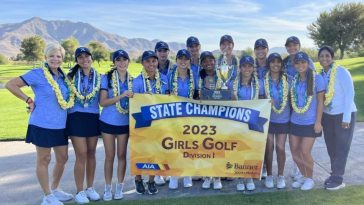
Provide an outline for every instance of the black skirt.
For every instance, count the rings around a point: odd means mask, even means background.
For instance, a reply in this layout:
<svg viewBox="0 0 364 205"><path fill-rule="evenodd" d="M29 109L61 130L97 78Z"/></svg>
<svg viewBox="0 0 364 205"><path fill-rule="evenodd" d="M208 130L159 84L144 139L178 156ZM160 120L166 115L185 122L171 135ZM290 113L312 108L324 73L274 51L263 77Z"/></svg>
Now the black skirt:
<svg viewBox="0 0 364 205"><path fill-rule="evenodd" d="M290 134L293 135L300 137L320 137L322 134L322 132L318 133L315 133L314 128L314 124L310 125L299 125L294 123L290 123Z"/></svg>
<svg viewBox="0 0 364 205"><path fill-rule="evenodd" d="M39 147L48 148L59 146L69 145L68 144L68 138L66 134L66 130L64 129L51 129L43 128L33 125L28 125L28 127L25 141L27 142L25 143L31 143Z"/></svg>
<svg viewBox="0 0 364 205"><path fill-rule="evenodd" d="M289 125L290 123L289 122L285 123L278 123L270 122L269 124L269 128L268 133L271 134L288 134L290 130L289 129L290 126Z"/></svg>
<svg viewBox="0 0 364 205"><path fill-rule="evenodd" d="M100 131L107 134L119 135L122 134L128 134L129 132L129 125L117 126L108 124L104 122L100 121Z"/></svg>
<svg viewBox="0 0 364 205"><path fill-rule="evenodd" d="M98 136L100 135L99 122L99 114L91 113L77 112L72 113L68 114L67 119L66 131L68 136L83 137L91 137Z"/></svg>

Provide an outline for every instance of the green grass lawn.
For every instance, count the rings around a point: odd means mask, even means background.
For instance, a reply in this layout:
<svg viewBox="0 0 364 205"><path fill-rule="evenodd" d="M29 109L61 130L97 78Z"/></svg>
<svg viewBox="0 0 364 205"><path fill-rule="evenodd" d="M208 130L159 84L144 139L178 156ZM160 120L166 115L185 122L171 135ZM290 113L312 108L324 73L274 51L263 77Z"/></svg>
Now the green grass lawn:
<svg viewBox="0 0 364 205"><path fill-rule="evenodd" d="M28 118L25 107L25 103L19 100L4 89L0 89L0 111L1 115L0 122L0 140L24 139ZM364 121L364 109L360 109L364 107L364 56L359 58L354 58L350 59L338 60L337 63L349 69L354 81L356 96L355 102L359 110L357 117L357 121ZM0 83L4 83L13 77L19 76L32 68L32 66L26 65L0 65ZM104 73L110 70L111 62L101 62L99 67L98 63L94 63L93 65L99 72ZM141 70L141 65L136 63L131 63L129 66L129 71L133 76L137 76ZM25 87L25 91L31 96L31 90ZM319 65L317 62L315 66ZM63 67L66 68L67 64Z"/></svg>
<svg viewBox="0 0 364 205"><path fill-rule="evenodd" d="M345 204L352 205L356 205L363 204L364 194L364 186L349 186L347 188L333 192L321 189L309 191L279 191L266 193L248 194L215 195L213 196L189 197L148 200L131 200L104 202L98 202L90 203L90 205L115 205L119 204L128 205L136 204L141 205L214 205L246 204L253 205L269 205L273 204L286 205L341 205Z"/></svg>

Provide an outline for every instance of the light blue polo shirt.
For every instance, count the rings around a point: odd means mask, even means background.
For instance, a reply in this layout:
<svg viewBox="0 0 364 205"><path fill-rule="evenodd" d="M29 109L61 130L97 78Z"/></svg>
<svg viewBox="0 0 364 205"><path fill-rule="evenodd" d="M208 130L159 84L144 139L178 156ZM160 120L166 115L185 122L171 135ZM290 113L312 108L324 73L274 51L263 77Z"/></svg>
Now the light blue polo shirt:
<svg viewBox="0 0 364 205"><path fill-rule="evenodd" d="M79 99L75 96L75 103L73 107L68 110L69 115L70 114L76 112L91 113L95 114L99 114L100 110L99 109L99 92L101 91L97 91L97 92L93 98L91 100L87 101L88 105L87 107L84 106ZM87 92L87 94L91 93L93 90L92 91L93 85L93 81L90 81L90 86L88 76L84 76L83 79L84 80L79 83L81 84L80 86L82 90L82 87L90 87L90 88ZM76 73L76 75L74 77L75 88L77 89L78 78ZM82 71L81 70L81 75L84 75ZM95 75L95 73L99 74L96 72L94 72ZM97 84L97 80L95 83ZM101 79L102 78L98 79L101 80ZM92 69L95 71L93 68Z"/></svg>
<svg viewBox="0 0 364 205"><path fill-rule="evenodd" d="M140 74L133 80L133 84L132 89L134 93L144 93L146 92L145 87L146 85L144 81L143 83L143 79L142 74ZM168 91L169 91L168 80L166 76L162 74L160 74L160 85L161 93L159 94L165 94L167 90ZM155 94L156 92L156 80L150 80L148 79L152 88L152 93Z"/></svg>
<svg viewBox="0 0 364 205"><path fill-rule="evenodd" d="M129 113L125 114L120 113L117 109L115 104L114 104L102 108L101 114L99 119L103 122L112 125L116 126L120 126L129 125ZM106 96L109 98L113 98L114 96L113 88L108 86L108 82L107 75L102 75L101 88L101 90L103 90L107 91L108 95ZM120 79L119 81L119 85L120 93L121 95L124 91L128 90L128 83L126 79L123 83ZM129 102L129 97L125 97L120 100L120 104L123 109L127 109ZM110 85L112 86L112 81L110 78Z"/></svg>
<svg viewBox="0 0 364 205"><path fill-rule="evenodd" d="M290 118L290 99L289 95L290 87L288 84L288 92L287 103L282 113L278 114L273 111L273 109L271 110L270 121L274 123L285 123L289 122ZM281 89L280 90L279 83L280 85L279 81L273 81L272 86L271 84L270 91L271 95L270 97L274 100L274 104L277 109L280 109L280 105L282 101L281 97L280 99L281 94L279 93L283 93L283 88Z"/></svg>
<svg viewBox="0 0 364 205"><path fill-rule="evenodd" d="M178 96L189 98L189 90L190 78L188 73L188 76L184 79L183 79L179 77L177 79L178 88L177 93L178 91ZM168 76L168 85L170 89L170 93L172 94L173 90L173 79L176 73L177 68L174 68L170 73ZM190 72L192 72L194 83L194 89L197 90L198 90L198 77L191 69ZM193 96L193 93L192 94Z"/></svg>
<svg viewBox="0 0 364 205"><path fill-rule="evenodd" d="M64 129L66 125L67 114L67 110L63 110L58 103L56 95L51 86L46 79L43 72L42 68L35 68L19 77L33 90L35 96L34 101L35 107L33 111L30 115L29 124L48 129ZM59 76L57 79L56 75L52 74L53 78L57 83L64 99L68 100L69 95L69 91L67 86L64 80L65 77L63 73L59 72Z"/></svg>
<svg viewBox="0 0 364 205"><path fill-rule="evenodd" d="M315 123L316 119L316 113L318 101L317 100L317 93L324 92L325 90L325 85L323 77L320 75L316 74L315 81L315 86L314 90L316 91L313 96L311 103L308 109L305 113L299 114L301 113L296 113L292 108L292 112L290 121L295 124L302 125L312 125ZM298 101L297 103L299 107L303 107L306 102L305 96L306 94L307 79L303 80L305 81L299 81L296 89L297 89L296 93L297 92Z"/></svg>
<svg viewBox="0 0 364 205"><path fill-rule="evenodd" d="M250 84L246 85L242 85L240 84L242 83L238 82L238 92L237 90L238 96L238 100L252 100L251 98L255 96L255 91L254 87L253 90ZM264 95L264 81L262 80L258 80L259 86L259 95ZM253 91L253 96L252 94Z"/></svg>
<svg viewBox="0 0 364 205"><path fill-rule="evenodd" d="M286 72L289 82L292 82L294 78L297 73L297 71L295 67L294 66L294 62L292 61L290 56L288 56L283 62L284 71ZM313 70L315 70L315 68L312 60L309 57L309 68Z"/></svg>

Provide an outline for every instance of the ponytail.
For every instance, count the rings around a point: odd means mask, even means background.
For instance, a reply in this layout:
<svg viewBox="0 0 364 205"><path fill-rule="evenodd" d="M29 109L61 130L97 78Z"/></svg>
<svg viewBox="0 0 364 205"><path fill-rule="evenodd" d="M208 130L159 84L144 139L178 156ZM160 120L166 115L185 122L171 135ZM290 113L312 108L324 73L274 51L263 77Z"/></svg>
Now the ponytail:
<svg viewBox="0 0 364 205"><path fill-rule="evenodd" d="M112 76L113 72L117 69L115 68L113 68L106 73L107 76L108 88L112 88L111 82L112 78Z"/></svg>
<svg viewBox="0 0 364 205"><path fill-rule="evenodd" d="M67 76L69 79L73 79L73 77L74 77L76 73L80 68L79 64L76 64L75 66L71 68L69 74L68 72Z"/></svg>

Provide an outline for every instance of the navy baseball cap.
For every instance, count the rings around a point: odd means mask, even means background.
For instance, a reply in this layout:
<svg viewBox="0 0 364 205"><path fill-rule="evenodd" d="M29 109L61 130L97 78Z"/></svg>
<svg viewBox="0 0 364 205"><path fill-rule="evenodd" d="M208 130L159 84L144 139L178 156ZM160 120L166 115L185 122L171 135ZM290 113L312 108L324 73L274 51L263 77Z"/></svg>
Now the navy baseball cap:
<svg viewBox="0 0 364 205"><path fill-rule="evenodd" d="M286 46L290 43L298 44L301 45L300 42L300 40L295 36L290 36L292 37L288 37L286 41L285 46Z"/></svg>
<svg viewBox="0 0 364 205"><path fill-rule="evenodd" d="M124 57L126 59L130 60L129 56L127 52L121 49L119 50L118 50L114 52L112 57L112 61L115 62L116 59L120 57Z"/></svg>
<svg viewBox="0 0 364 205"><path fill-rule="evenodd" d="M214 59L215 59L215 57L212 52L208 51L203 51L205 52L202 52L200 56L200 60L201 62L208 57L210 57Z"/></svg>
<svg viewBox="0 0 364 205"><path fill-rule="evenodd" d="M268 63L268 64L274 60L274 59L278 59L282 62L283 61L281 55L277 53L271 53L268 57L267 61Z"/></svg>
<svg viewBox="0 0 364 205"><path fill-rule="evenodd" d="M233 44L234 44L233 38L229 35L223 35L220 39L220 45L225 41L227 41Z"/></svg>
<svg viewBox="0 0 364 205"><path fill-rule="evenodd" d="M182 49L178 51L176 57L176 58L180 58L180 57L184 56L188 59L190 60L191 58L191 54L188 50L184 49Z"/></svg>
<svg viewBox="0 0 364 205"><path fill-rule="evenodd" d="M75 52L75 61L77 61L77 57L78 57L83 53L85 53L91 56L92 56L92 55L89 49L85 47L80 47L76 49Z"/></svg>
<svg viewBox="0 0 364 205"><path fill-rule="evenodd" d="M308 64L309 60L309 55L308 57L307 53L301 51L295 54L294 63L295 61L295 63L299 61L306 61Z"/></svg>
<svg viewBox="0 0 364 205"><path fill-rule="evenodd" d="M142 55L142 61L146 60L152 57L156 58L157 60L158 58L155 52L150 50L146 51L144 51Z"/></svg>
<svg viewBox="0 0 364 205"><path fill-rule="evenodd" d="M155 47L155 51L160 51L158 50L164 49L169 50L169 47L167 43L162 41L160 41L156 43Z"/></svg>
<svg viewBox="0 0 364 205"><path fill-rule="evenodd" d="M192 36L188 37L188 38L186 42L187 47L191 47L196 44L199 45L200 45L199 39L193 36Z"/></svg>
<svg viewBox="0 0 364 205"><path fill-rule="evenodd" d="M258 39L255 41L254 48L255 49L259 47L268 48L269 48L268 45L267 41L266 40L261 38L262 39Z"/></svg>
<svg viewBox="0 0 364 205"><path fill-rule="evenodd" d="M254 66L254 60L252 56L246 55L244 57L243 55L240 59L240 66L244 65L245 64L252 64L250 65Z"/></svg>

